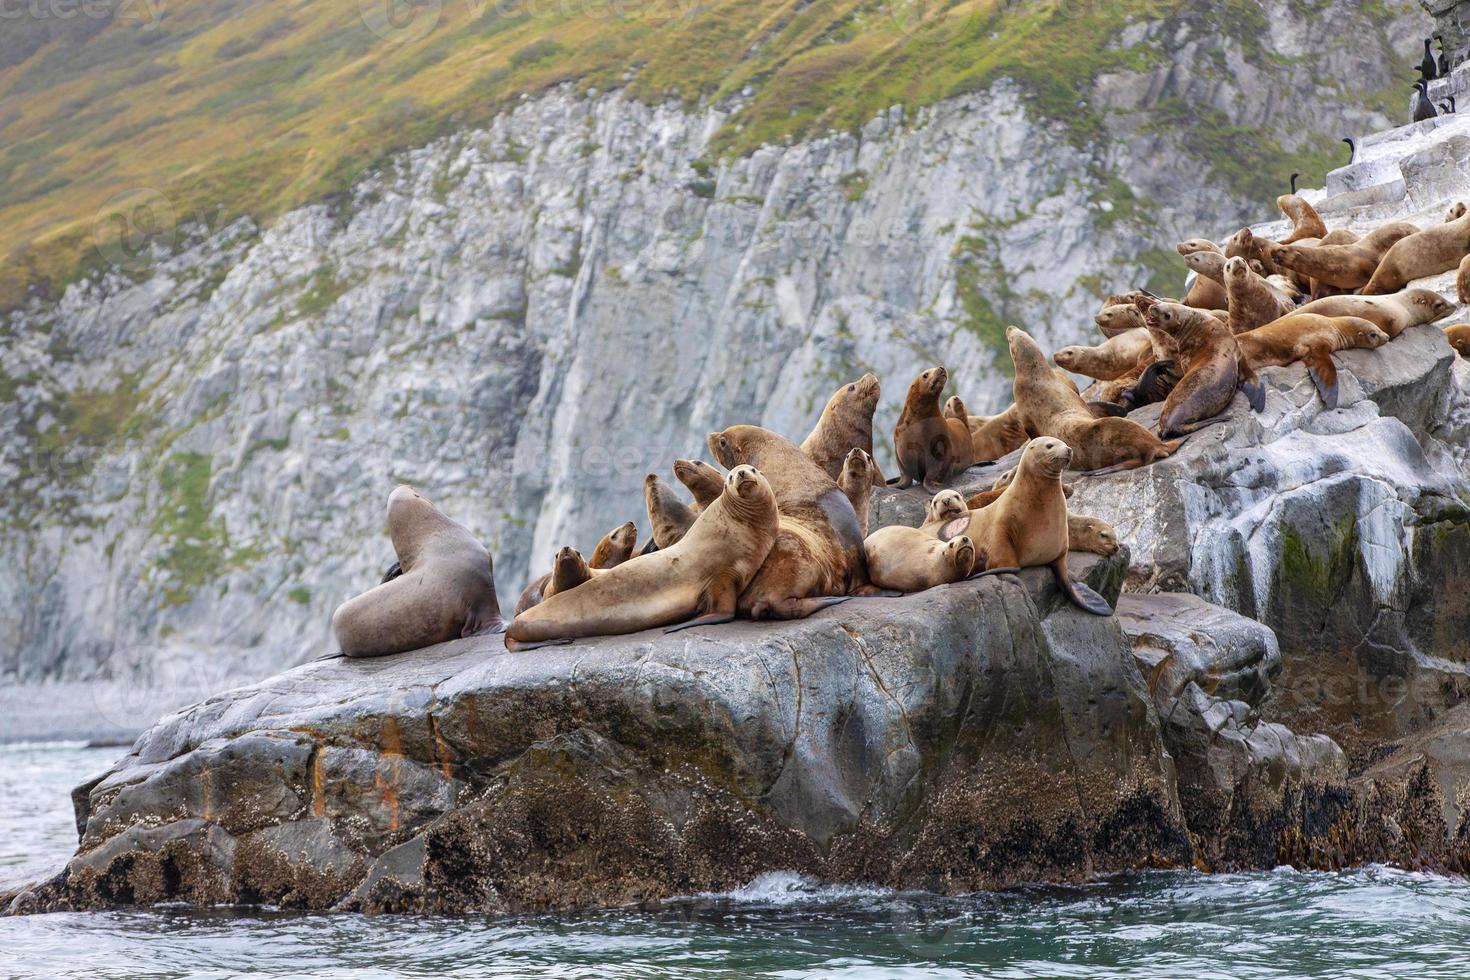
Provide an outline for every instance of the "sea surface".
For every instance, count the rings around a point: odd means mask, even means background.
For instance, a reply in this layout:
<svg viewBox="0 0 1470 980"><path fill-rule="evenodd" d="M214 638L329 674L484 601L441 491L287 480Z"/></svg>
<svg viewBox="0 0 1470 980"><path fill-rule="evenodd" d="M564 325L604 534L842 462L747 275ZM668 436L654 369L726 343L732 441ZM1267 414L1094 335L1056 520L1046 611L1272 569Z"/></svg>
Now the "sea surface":
<svg viewBox="0 0 1470 980"><path fill-rule="evenodd" d="M1376 867L1343 874L1273 872L1211 876L1190 872L1155 872L1115 878L1082 887L1038 887L952 898L867 889L823 887L790 874L765 875L736 892L672 901L656 909L520 918L454 917L430 918L297 915L267 909L195 911L180 909L0 918L0 978L23 978L367 978L742 978L1189 978L1404 978L1410 980L1470 977L1470 883ZM77 842L68 792L75 784L107 767L123 750L56 745L0 746L0 884L36 877L60 868Z"/></svg>

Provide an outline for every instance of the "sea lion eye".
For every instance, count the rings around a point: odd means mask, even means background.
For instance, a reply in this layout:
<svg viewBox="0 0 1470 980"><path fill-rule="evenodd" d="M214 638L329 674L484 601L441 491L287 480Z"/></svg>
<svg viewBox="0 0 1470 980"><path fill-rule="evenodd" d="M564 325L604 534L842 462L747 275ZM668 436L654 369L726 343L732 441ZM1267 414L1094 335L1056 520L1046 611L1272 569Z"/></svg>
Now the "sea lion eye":
<svg viewBox="0 0 1470 980"><path fill-rule="evenodd" d="M856 388L856 384L850 384L847 389L849 393L855 392Z"/></svg>

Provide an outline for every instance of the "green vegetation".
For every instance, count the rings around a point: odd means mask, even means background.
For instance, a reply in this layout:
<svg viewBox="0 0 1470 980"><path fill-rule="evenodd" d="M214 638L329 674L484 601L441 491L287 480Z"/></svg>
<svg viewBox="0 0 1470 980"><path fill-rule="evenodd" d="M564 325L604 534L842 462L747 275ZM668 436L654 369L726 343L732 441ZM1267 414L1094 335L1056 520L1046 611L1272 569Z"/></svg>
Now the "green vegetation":
<svg viewBox="0 0 1470 980"><path fill-rule="evenodd" d="M136 276L146 273L149 241L175 244L181 222L214 229L245 213L261 221L308 201L332 199L395 152L487 120L525 94L566 82L604 91L621 85L637 98L695 103L751 91L713 139L712 158L743 154L764 143L859 127L894 104L914 109L1010 78L1033 113L1056 124L1058 133L1085 150L1109 138L1108 118L1087 96L1099 74L1165 65L1182 36L1238 45L1250 63L1270 72L1288 61L1260 49L1269 26L1260 0L1036 0L1020 5L1004 0L714 0L650 0L646 3L389 5L400 16L384 23L380 4L345 0L288 5L278 0L243 6L234 0L196 0L180 5L125 4L110 21L16 18L6 23L0 73L5 139L0 155L0 308L21 300L29 283L53 290L100 267ZM1155 118L1190 142L1233 191L1271 198L1292 168L1316 175L1328 159L1330 139L1299 152L1249 128L1228 127L1201 107L1167 102ZM308 307L331 303L345 285L326 277L306 300ZM1334 81L1340 97L1375 107L1387 97ZM1136 44L1122 43L1126 26L1144 18L1160 25ZM712 161L696 163L695 193L713 195ZM845 176L844 193L860 198L865 177Z"/></svg>
<svg viewBox="0 0 1470 980"><path fill-rule="evenodd" d="M170 574L164 593L165 604L175 605L187 602L198 588L217 577L227 566L228 538L222 521L213 519L209 491L212 472L209 457L199 453L182 453L169 456L159 468L158 477L163 499L156 508L150 532L168 542L158 562L160 568Z"/></svg>

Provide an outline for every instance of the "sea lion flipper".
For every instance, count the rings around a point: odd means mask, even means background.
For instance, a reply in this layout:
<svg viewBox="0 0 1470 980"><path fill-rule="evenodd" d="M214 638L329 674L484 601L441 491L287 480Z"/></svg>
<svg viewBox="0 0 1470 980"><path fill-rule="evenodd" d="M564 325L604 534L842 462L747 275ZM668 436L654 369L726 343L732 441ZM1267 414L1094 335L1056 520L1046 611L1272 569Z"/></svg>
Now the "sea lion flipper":
<svg viewBox="0 0 1470 980"><path fill-rule="evenodd" d="M1103 401L1092 401L1087 403L1096 418L1109 417L1124 417L1128 416L1128 410L1125 406Z"/></svg>
<svg viewBox="0 0 1470 980"><path fill-rule="evenodd" d="M395 560L386 570L381 580L380 584L388 582L401 576L403 572L400 561Z"/></svg>
<svg viewBox="0 0 1470 980"><path fill-rule="evenodd" d="M568 645L573 643L573 638L567 637L538 641L518 641L507 636L505 640L506 649L510 652L522 652L550 646Z"/></svg>
<svg viewBox="0 0 1470 980"><path fill-rule="evenodd" d="M1058 585L1070 601L1079 608L1088 613L1101 616L1112 616L1114 611L1105 598L1085 583L1074 579L1068 571L1066 553L1050 564Z"/></svg>
<svg viewBox="0 0 1470 980"><path fill-rule="evenodd" d="M1021 570L1019 566L1007 566L1003 567L990 568L982 571L972 573L968 578L970 580L978 579L984 577L1004 574L1017 573Z"/></svg>
<svg viewBox="0 0 1470 980"><path fill-rule="evenodd" d="M1314 353L1305 360L1308 375L1313 382L1326 408L1335 410L1338 406L1339 396L1336 368L1330 354L1322 353Z"/></svg>
<svg viewBox="0 0 1470 980"><path fill-rule="evenodd" d="M901 597L907 593L889 589L882 589L872 585L868 585L859 590L853 592L848 598L886 598Z"/></svg>
<svg viewBox="0 0 1470 980"><path fill-rule="evenodd" d="M727 623L735 619L734 611L728 612L713 612L704 614L683 622L663 628L665 633L671 633L690 628Z"/></svg>
<svg viewBox="0 0 1470 980"><path fill-rule="evenodd" d="M640 556L656 553L659 549L655 540L650 538L645 544L637 553Z"/></svg>

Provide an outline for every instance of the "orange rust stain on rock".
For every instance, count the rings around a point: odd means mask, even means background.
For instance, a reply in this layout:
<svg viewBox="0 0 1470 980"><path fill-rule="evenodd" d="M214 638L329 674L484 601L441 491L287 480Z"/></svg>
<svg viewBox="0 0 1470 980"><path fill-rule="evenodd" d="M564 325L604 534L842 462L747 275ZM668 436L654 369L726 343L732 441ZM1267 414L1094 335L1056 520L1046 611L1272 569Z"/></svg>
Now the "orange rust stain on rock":
<svg viewBox="0 0 1470 980"><path fill-rule="evenodd" d="M380 754L385 764L374 778L376 787L389 815L388 832L397 831L399 824L398 770L403 757L400 732L396 719L386 716L381 722L379 738Z"/></svg>

